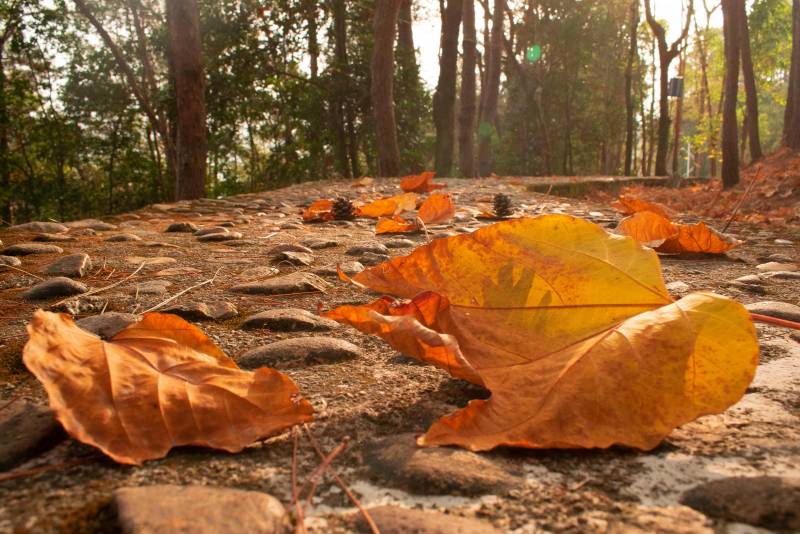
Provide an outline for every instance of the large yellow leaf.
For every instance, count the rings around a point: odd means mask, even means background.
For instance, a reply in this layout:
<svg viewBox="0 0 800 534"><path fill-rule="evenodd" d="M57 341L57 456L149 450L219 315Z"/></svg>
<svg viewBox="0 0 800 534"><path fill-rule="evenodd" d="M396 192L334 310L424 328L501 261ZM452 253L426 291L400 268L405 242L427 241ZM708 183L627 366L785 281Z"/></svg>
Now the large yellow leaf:
<svg viewBox="0 0 800 534"><path fill-rule="evenodd" d="M30 337L23 354L25 365L45 386L55 415L69 433L78 440L97 447L118 462L136 464L165 456L173 446L197 445L237 452L255 441L311 419L312 407L299 396L297 387L288 377L267 367L252 372L241 370L197 328L176 316L160 314L147 314L144 320L119 333L111 342L106 342L76 326L68 316L38 310L27 327Z"/></svg>
<svg viewBox="0 0 800 534"><path fill-rule="evenodd" d="M455 444L477 451L503 445L527 447L606 447L616 444L650 450L674 428L704 414L720 412L739 400L753 377L759 349L747 310L734 301L712 294L695 294L673 304L664 287L657 255L629 238L611 235L592 223L566 216L550 215L495 224L468 235L439 239L411 253L360 273L354 280L372 289L413 300L409 303L378 303L365 307L341 307L327 316L380 336L405 353L449 370L451 374L483 385L491 391L491 399L473 401L465 408L435 423L418 442L425 445Z"/></svg>

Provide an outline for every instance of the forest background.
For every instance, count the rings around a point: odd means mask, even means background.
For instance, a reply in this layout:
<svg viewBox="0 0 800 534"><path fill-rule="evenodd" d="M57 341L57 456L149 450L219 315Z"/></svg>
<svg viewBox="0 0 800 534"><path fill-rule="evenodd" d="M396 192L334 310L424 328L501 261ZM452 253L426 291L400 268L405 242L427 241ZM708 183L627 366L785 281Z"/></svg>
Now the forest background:
<svg viewBox="0 0 800 534"><path fill-rule="evenodd" d="M737 168L787 143L787 125L798 123L787 110L797 28L798 0L685 0L522 0L46 0L0 0L0 216L5 224L48 218L60 220L126 211L154 202L264 190L309 180L370 175L397 176L434 168L439 176L654 175L717 177L722 173L723 115L735 113ZM740 5L742 12L731 40L747 46L756 98L755 122L745 60L739 89L726 113L726 38ZM683 77L683 98L662 98L664 57L667 77ZM437 68L421 74L421 60L430 65L430 41L438 43ZM439 28L439 35L414 35L427 27ZM659 51L659 27L664 33L664 49Z"/></svg>

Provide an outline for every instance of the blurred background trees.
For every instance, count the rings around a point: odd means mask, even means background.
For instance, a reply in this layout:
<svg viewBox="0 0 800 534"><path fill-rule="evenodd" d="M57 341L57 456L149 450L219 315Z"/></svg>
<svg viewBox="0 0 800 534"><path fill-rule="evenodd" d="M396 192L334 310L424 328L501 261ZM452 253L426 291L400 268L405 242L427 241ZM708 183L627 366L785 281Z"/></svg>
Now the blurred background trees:
<svg viewBox="0 0 800 534"><path fill-rule="evenodd" d="M725 0L728 18L738 27L722 29L718 0L607 0L93 0L0 0L0 215L5 223L51 218L59 220L130 210L151 202L262 190L307 180L382 174L407 174L435 168L440 175L662 174L717 177L722 167L723 114L734 124L735 155L745 165L782 145L800 149L800 50L797 0ZM422 80L420 42L433 36L415 34L422 16L440 18L439 79ZM660 14L681 9L681 28L673 28L664 45L671 60L666 79L682 74L682 98L663 98L661 29L671 30ZM736 36L743 76L738 76L736 98L725 107L725 33Z"/></svg>

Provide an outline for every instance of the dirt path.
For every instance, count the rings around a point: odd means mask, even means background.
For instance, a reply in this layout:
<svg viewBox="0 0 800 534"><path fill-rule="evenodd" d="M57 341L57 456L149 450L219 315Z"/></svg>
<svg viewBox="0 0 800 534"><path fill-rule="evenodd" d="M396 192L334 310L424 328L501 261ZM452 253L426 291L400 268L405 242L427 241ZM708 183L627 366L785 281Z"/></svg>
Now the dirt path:
<svg viewBox="0 0 800 534"><path fill-rule="evenodd" d="M344 327L315 331L282 331L286 327L240 329L245 317L278 307L311 311L370 300L370 295L339 282L332 267L339 263L380 261L381 254L403 255L430 238L467 231L488 223L472 217L499 192L510 195L519 215L566 212L614 228L620 217L611 207L529 192L522 180L446 181L459 209L455 223L430 229L431 235L375 237L371 220L303 225L299 208L320 197L397 194L397 181L377 181L374 187L358 190L343 182L310 183L261 194L150 207L135 213L70 225L69 231L0 230L3 248L29 242L44 232L70 238L41 244L58 246L64 251L22 255L16 268L0 268L0 421L15 416L29 425L24 432L47 434L34 444L0 447L0 463L17 453L18 458L3 467L13 473L56 464L62 467L6 480L0 473L0 532L114 531L119 526L111 505L116 488L162 484L219 486L268 493L287 505L291 499L292 436L284 434L234 454L185 447L137 468L116 465L94 449L54 433L49 418L37 411L47 397L21 364L21 349L26 341L25 324L35 309L51 306L63 297L31 302L20 295L46 277L47 266L68 255L88 254L91 268L77 258L68 266L86 273L72 278L93 290L121 282L113 288L56 307L81 319L103 313L139 314L179 294L158 311L183 306L182 314L193 319L226 353L239 360L248 350L281 340L298 339L314 348L313 338L341 339L353 345L328 341L315 360L268 354L272 365L291 377L317 411L312 431L327 452L349 437L349 446L333 464L365 506L391 505L449 513L408 518L394 508L382 508L383 523L407 532L419 520L432 532L453 532L452 515L470 519L456 528L462 532L731 532L760 532L739 522L777 529L800 528L800 506L780 511L800 496L800 433L800 338L772 326L757 326L763 354L757 376L743 400L724 414L704 417L678 429L655 451L524 451L505 449L479 455L446 449L414 450L409 435L422 432L435 420L487 392L404 357L379 340ZM674 293L708 289L744 302L775 301L800 305L800 282L793 276L765 278L757 284L729 285L739 277L758 274L757 265L770 261L800 262L800 228L791 228L778 234L759 226L733 224L730 230L746 243L724 257L662 258L664 275ZM356 509L334 482L326 477L306 515L306 525L311 532L350 532L359 529ZM699 484L736 476L752 477L731 483L749 504L711 513L723 519L712 519L681 504L682 494ZM250 295L232 291L233 286L274 279L274 268L285 274L300 271L317 273L331 284L323 291L289 295ZM199 228L222 226L243 236L225 241L201 241L190 232L164 232L172 223L190 223ZM269 252L282 243L311 247L310 266L291 258L273 261ZM298 451L301 482L320 462L309 442L302 440ZM786 479L768 491L759 490L754 478L767 475ZM705 500L723 499L729 487L708 486ZM371 254L347 254L355 245L366 245ZM180 293L214 277L214 282Z"/></svg>

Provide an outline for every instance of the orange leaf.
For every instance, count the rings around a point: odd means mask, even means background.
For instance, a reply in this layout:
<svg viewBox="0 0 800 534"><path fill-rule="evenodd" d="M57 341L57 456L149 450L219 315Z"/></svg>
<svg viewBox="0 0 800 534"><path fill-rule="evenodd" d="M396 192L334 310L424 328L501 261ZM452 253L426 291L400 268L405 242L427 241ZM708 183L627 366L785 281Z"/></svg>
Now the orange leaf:
<svg viewBox="0 0 800 534"><path fill-rule="evenodd" d="M662 244L669 239L676 237L679 231L678 226L674 224L668 219L663 216L653 212L647 211L642 211L635 214L622 220L616 229L618 233L629 236L646 245L654 248Z"/></svg>
<svg viewBox="0 0 800 534"><path fill-rule="evenodd" d="M447 222L455 216L455 207L450 195L438 193L430 196L423 202L419 209L418 217L426 224L435 224Z"/></svg>
<svg viewBox="0 0 800 534"><path fill-rule="evenodd" d="M424 172L419 175L412 175L402 178L400 185L403 190L407 192L429 192L433 190L446 187L446 184L441 184L431 183L436 173L428 171L429 172Z"/></svg>
<svg viewBox="0 0 800 534"><path fill-rule="evenodd" d="M327 199L321 199L313 202L303 213L303 220L307 222L326 221L333 220L333 214L332 212L334 201Z"/></svg>
<svg viewBox="0 0 800 534"><path fill-rule="evenodd" d="M692 226L684 225L679 226L677 236L667 240L655 250L665 253L698 253L721 254L739 245L739 242L731 238L720 233L714 229L709 227L704 222L700 222Z"/></svg>
<svg viewBox="0 0 800 534"><path fill-rule="evenodd" d="M381 218L377 223L375 229L376 234L408 233L419 231L419 225L414 221L409 221L399 216L396 216L392 218Z"/></svg>
<svg viewBox="0 0 800 534"><path fill-rule="evenodd" d="M712 294L693 294L674 304L664 286L657 254L629 238L612 235L590 222L559 214L498 223L464 235L435 240L411 253L364 271L353 278L371 289L414 300L398 305L387 299L366 306L338 308L325 315L378 336L409 355L444 368L454 375L483 385L492 392L488 400L472 400L467 407L439 420L417 441L422 445L457 445L474 450L486 450L503 445L536 448L608 447L615 444L650 450L676 427L700 416L720 412L740 399L754 375L759 347L747 310L732 300Z"/></svg>
<svg viewBox="0 0 800 534"><path fill-rule="evenodd" d="M372 202L356 209L356 215L365 217L376 218L398 215L406 211L410 211L416 209L417 195L414 193L405 193L399 195L383 198Z"/></svg>
<svg viewBox="0 0 800 534"><path fill-rule="evenodd" d="M617 201L616 201L611 205L626 215L630 215L641 212L652 212L665 218L669 219L666 209L661 205L646 201L637 198L620 195Z"/></svg>
<svg viewBox="0 0 800 534"><path fill-rule="evenodd" d="M311 419L312 407L299 396L297 387L288 377L265 366L253 372L241 370L197 328L174 315L146 314L144 320L123 331L108 343L76 326L68 316L38 310L28 326L29 340L23 351L24 364L44 385L57 418L73 438L98 448L117 462L131 464L164 457L173 446L196 445L237 452L256 441Z"/></svg>

